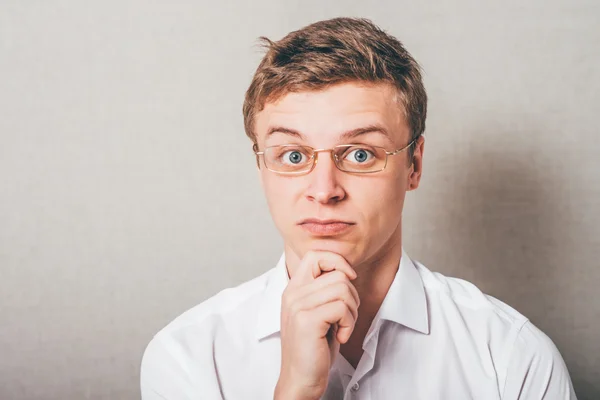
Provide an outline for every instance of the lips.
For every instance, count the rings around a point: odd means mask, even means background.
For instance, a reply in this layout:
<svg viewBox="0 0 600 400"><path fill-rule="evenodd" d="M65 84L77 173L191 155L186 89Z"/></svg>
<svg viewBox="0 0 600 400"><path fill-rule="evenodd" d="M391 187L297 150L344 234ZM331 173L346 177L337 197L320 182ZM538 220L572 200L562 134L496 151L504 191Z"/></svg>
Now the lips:
<svg viewBox="0 0 600 400"><path fill-rule="evenodd" d="M309 233L315 236L333 236L341 234L345 232L351 228L355 224L351 222L330 219L326 220L314 219L306 219L297 224L303 229Z"/></svg>

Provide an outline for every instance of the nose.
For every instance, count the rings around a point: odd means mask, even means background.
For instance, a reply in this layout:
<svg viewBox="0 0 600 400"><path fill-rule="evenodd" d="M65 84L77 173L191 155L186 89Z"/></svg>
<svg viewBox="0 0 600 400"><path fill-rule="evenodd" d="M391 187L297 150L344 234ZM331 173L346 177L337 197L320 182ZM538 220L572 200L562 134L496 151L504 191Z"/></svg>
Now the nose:
<svg viewBox="0 0 600 400"><path fill-rule="evenodd" d="M323 151L316 154L317 159L313 170L307 176L310 182L306 196L308 200L326 205L330 204L334 204L342 200L347 196L339 181L339 176L342 172L337 168L333 160L331 151Z"/></svg>

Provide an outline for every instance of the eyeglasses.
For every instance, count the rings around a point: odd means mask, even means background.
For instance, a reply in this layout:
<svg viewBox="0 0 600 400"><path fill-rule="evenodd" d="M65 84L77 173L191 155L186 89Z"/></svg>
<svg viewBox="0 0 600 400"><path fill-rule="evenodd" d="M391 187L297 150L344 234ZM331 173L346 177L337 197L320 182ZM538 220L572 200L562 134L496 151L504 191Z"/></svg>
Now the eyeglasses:
<svg viewBox="0 0 600 400"><path fill-rule="evenodd" d="M405 147L389 152L385 148L362 144L346 144L338 145L330 149L315 149L309 146L289 144L268 147L259 153L256 143L252 148L257 157L257 163L259 163L259 156L263 156L264 165L269 170L276 173L286 175L297 175L306 174L312 171L318 161L318 152L330 152L336 167L342 171L352 173L376 173L384 170L387 165L388 157L399 154L414 144L417 139L416 137Z"/></svg>

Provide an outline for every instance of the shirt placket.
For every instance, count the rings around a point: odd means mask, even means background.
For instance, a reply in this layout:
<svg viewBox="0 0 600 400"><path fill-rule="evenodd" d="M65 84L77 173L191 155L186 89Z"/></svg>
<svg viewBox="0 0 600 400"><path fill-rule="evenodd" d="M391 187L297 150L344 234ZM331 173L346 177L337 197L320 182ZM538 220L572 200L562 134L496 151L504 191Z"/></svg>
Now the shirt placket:
<svg viewBox="0 0 600 400"><path fill-rule="evenodd" d="M373 369L381 321L378 321L378 325L371 335L368 335L363 346L364 352L354 373L350 376L350 380L345 387L344 400L370 400L370 397L368 387L368 377L364 377Z"/></svg>

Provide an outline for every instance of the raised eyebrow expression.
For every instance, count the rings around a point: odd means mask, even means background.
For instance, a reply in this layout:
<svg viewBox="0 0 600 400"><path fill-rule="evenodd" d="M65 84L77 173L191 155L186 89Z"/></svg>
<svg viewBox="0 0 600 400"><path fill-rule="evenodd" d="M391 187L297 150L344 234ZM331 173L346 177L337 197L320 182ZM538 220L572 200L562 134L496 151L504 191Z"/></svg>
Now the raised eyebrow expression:
<svg viewBox="0 0 600 400"><path fill-rule="evenodd" d="M389 141L393 143L389 133L383 126L377 125L369 125L369 126L358 128L342 133L339 137L339 142L344 143L362 135L370 133L376 133L386 137ZM266 136L266 138L278 133L287 135L305 141L306 139L304 135L298 131L293 129L288 128L279 126L275 126L268 129Z"/></svg>

